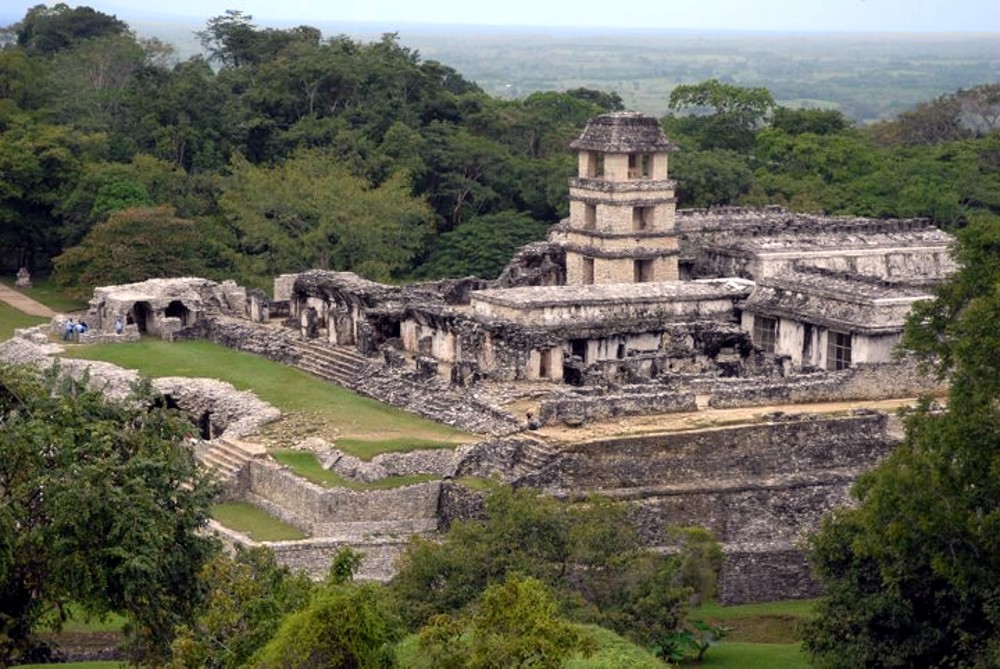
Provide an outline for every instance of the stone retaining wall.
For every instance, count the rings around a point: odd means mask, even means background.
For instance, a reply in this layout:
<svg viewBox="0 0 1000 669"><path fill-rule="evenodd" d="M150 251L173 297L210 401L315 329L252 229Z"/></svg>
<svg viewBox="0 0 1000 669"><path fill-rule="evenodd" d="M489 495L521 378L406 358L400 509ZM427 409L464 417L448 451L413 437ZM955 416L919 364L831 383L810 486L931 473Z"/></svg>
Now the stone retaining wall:
<svg viewBox="0 0 1000 669"><path fill-rule="evenodd" d="M650 392L634 394L624 393L586 397L582 396L558 397L543 399L540 404L539 416L542 424L561 422L571 425L579 425L589 422L609 420L621 416L640 415L656 413L672 413L698 410L694 393L661 390L657 392Z"/></svg>
<svg viewBox="0 0 1000 669"><path fill-rule="evenodd" d="M386 490L356 491L339 488L327 489L302 479L281 466L271 462L251 461L240 479L240 493L248 499L266 508L284 520L310 533L321 528L325 530L340 523L351 529L355 523L367 523L373 531L377 531L379 523L395 523L417 519L435 519L437 512L440 482L434 481Z"/></svg>
<svg viewBox="0 0 1000 669"><path fill-rule="evenodd" d="M708 405L713 408L729 408L822 402L875 400L893 397L915 397L929 394L940 395L947 391L942 382L920 373L915 362L907 359L890 363L858 365L843 371L794 375L777 382L754 379L717 379L692 383L697 392L712 395Z"/></svg>

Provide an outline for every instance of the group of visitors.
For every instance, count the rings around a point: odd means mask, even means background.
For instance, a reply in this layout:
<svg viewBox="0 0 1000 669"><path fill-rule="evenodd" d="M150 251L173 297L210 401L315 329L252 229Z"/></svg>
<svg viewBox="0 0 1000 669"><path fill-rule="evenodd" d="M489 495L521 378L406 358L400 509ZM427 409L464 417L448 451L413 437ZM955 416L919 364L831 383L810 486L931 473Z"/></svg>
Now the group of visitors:
<svg viewBox="0 0 1000 669"><path fill-rule="evenodd" d="M75 321L70 317L65 324L64 337L64 341L79 341L80 335L87 332L89 328L88 324L83 320ZM114 328L114 332L118 335L122 334L124 326L121 316L115 319Z"/></svg>
<svg viewBox="0 0 1000 669"><path fill-rule="evenodd" d="M89 327L84 320L75 321L71 318L66 322L64 334L64 340L69 341L79 341L80 335L88 331Z"/></svg>

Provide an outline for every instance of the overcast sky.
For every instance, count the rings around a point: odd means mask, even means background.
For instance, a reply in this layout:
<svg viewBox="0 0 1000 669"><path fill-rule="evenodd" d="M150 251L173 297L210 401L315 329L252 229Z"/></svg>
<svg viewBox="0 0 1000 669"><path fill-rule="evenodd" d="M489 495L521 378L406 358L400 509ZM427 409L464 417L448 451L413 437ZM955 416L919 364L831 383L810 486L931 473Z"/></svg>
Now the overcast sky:
<svg viewBox="0 0 1000 669"><path fill-rule="evenodd" d="M160 18L195 19L200 25L207 19L235 8L253 16L255 23L370 22L401 25L418 23L499 26L559 26L570 27L720 30L967 32L1000 32L1000 0L625 0L375 0L169 0L153 3L148 0L97 0L80 3L67 0L69 6L84 4L127 21ZM0 0L0 19L6 24L17 20L40 0Z"/></svg>

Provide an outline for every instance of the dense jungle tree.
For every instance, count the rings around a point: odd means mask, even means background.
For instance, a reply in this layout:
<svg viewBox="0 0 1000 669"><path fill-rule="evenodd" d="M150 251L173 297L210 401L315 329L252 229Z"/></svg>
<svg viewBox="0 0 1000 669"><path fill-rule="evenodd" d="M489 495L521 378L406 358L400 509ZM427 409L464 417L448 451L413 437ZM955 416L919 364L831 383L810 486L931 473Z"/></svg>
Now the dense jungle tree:
<svg viewBox="0 0 1000 669"><path fill-rule="evenodd" d="M232 175L224 183L219 205L235 237L241 272L245 277L264 280L277 274L313 268L354 271L374 280L386 280L405 269L430 231L431 213L424 203L411 195L406 175L400 174L375 187L344 170L326 151L301 150L282 164L271 168L255 166L238 157L231 166Z"/></svg>
<svg viewBox="0 0 1000 669"><path fill-rule="evenodd" d="M441 669L489 669L497 667L559 669L573 654L582 650L582 637L570 622L559 615L557 603L543 583L533 578L510 574L505 579L486 588L473 607L454 616L437 615L420 631L419 644L421 652L429 661L429 665Z"/></svg>
<svg viewBox="0 0 1000 669"><path fill-rule="evenodd" d="M375 583L360 584L328 582L322 585L304 608L287 616L274 636L251 660L246 666L256 669L312 669L318 667L333 669L388 669L395 666L394 647L402 636L403 629L392 607L384 587Z"/></svg>
<svg viewBox="0 0 1000 669"><path fill-rule="evenodd" d="M430 252L414 273L417 277L429 279L446 278L457 278L471 275L490 279L498 277L517 249L528 243L545 239L548 226L524 214L509 211L475 218L455 229L436 237Z"/></svg>
<svg viewBox="0 0 1000 669"><path fill-rule="evenodd" d="M31 55L50 56L68 48L74 47L87 40L105 37L127 35L130 31L128 25L114 16L105 14L87 6L71 7L63 2L50 6L39 4L29 9L23 20L16 25L17 43Z"/></svg>
<svg viewBox="0 0 1000 669"><path fill-rule="evenodd" d="M859 505L828 516L811 543L811 558L823 583L825 596L817 619L806 627L806 647L821 667L861 667L944 666L986 668L1000 665L1000 418L1000 340L995 336L1000 312L1000 217L980 216L959 233L959 271L936 291L936 300L917 305L907 325L905 344L952 384L946 411L925 403L908 417L906 439L881 466L860 478L853 491Z"/></svg>
<svg viewBox="0 0 1000 669"><path fill-rule="evenodd" d="M632 526L626 520L624 507L595 497L584 504L565 504L526 489L501 489L492 492L486 502L486 518L482 521L454 522L443 542L435 543L415 538L408 547L391 587L403 618L412 629L419 629L438 614L454 614L475 601L487 587L503 582L509 575L518 574L538 579L554 593L562 614L576 621L597 623L652 645L663 630L674 631L684 619L692 592L679 569L680 561L655 555L643 549Z"/></svg>
<svg viewBox="0 0 1000 669"><path fill-rule="evenodd" d="M671 110L690 108L711 112L704 115L688 116L677 120L677 127L684 134L694 137L701 149L728 149L736 151L747 151L753 146L755 131L768 119L776 104L769 91L764 87L745 88L711 79L700 83L679 85L671 92L669 106Z"/></svg>
<svg viewBox="0 0 1000 669"><path fill-rule="evenodd" d="M270 549L261 547L247 548L238 546L233 557L221 552L206 563L199 577L208 591L192 624L181 627L172 646L172 656L169 666L173 669L237 669L246 665L252 656L273 638L286 616L307 606L315 587L305 574L294 574L287 568L278 566Z"/></svg>
<svg viewBox="0 0 1000 669"><path fill-rule="evenodd" d="M233 277L232 254L228 231L210 220L196 221L177 217L171 206L129 208L118 211L91 229L78 246L73 247L54 259L54 279L68 294L84 299L92 295L94 287L143 281L150 278L196 276L219 280Z"/></svg>
<svg viewBox="0 0 1000 669"><path fill-rule="evenodd" d="M49 648L35 635L44 624L58 627L69 603L94 616L120 611L128 616L127 641L132 659L155 664L165 659L175 626L190 619L198 600L197 576L203 565L216 551L215 541L200 532L208 518L208 506L216 489L180 442L191 423L185 417L157 402L148 385L135 388L128 401L114 401L76 381L59 379L53 372L43 377L30 368L1 367L0 372L0 665L45 659Z"/></svg>

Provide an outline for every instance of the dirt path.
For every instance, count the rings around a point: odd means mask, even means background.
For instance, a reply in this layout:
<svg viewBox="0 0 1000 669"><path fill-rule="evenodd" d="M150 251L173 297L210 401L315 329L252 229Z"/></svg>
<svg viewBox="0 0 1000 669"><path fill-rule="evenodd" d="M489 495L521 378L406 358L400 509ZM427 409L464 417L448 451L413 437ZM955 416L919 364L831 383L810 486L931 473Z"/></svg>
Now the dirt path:
<svg viewBox="0 0 1000 669"><path fill-rule="evenodd" d="M28 315L42 317L51 317L55 315L55 312L44 305L5 285L0 282L0 300L8 304L18 310Z"/></svg>
<svg viewBox="0 0 1000 669"><path fill-rule="evenodd" d="M811 413L837 414L856 409L871 409L891 413L901 407L915 405L916 397L899 399L803 404L773 405L730 409L706 409L694 412L631 416L601 423L589 424L574 428L561 425L546 426L537 431L538 435L554 443L577 443L628 435L651 434L684 431L750 423L761 421L767 414L782 413L792 414Z"/></svg>

